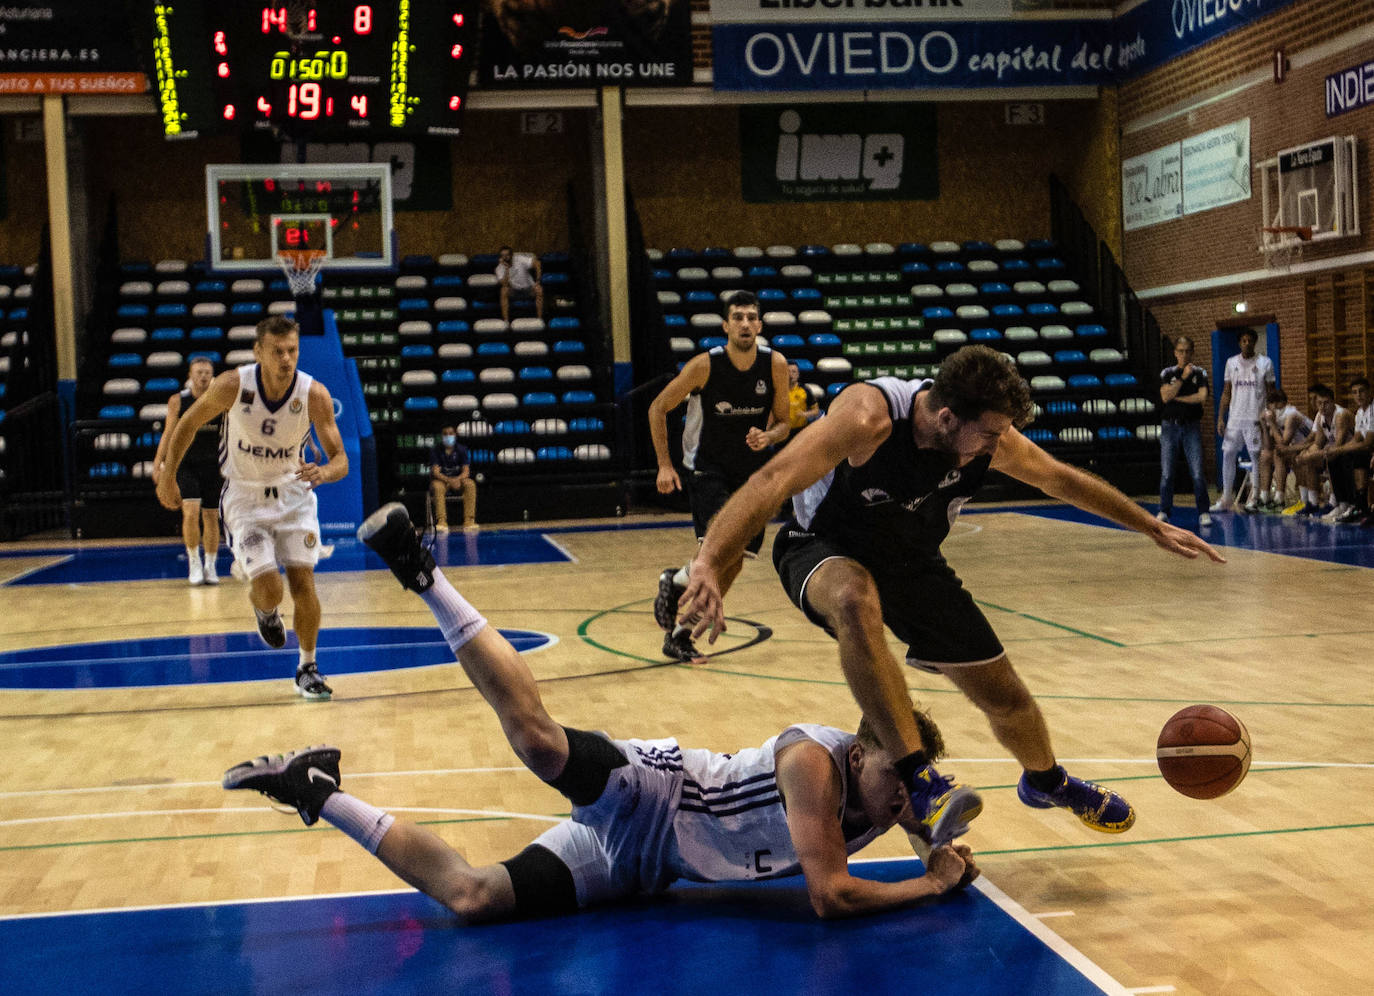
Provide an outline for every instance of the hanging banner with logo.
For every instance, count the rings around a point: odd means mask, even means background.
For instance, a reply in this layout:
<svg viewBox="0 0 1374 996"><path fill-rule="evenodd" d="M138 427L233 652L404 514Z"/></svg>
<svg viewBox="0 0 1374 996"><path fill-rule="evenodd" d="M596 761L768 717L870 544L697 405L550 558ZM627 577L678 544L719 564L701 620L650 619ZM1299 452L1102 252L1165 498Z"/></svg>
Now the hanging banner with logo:
<svg viewBox="0 0 1374 996"><path fill-rule="evenodd" d="M1192 214L1239 201L1247 200L1251 197L1250 126L1249 118L1235 122L1182 140L1182 189L1184 214Z"/></svg>
<svg viewBox="0 0 1374 996"><path fill-rule="evenodd" d="M1028 86L1109 85L1116 80L1111 20L1018 20L1006 21L948 21L937 23L910 23L894 21L856 23L797 20L787 24L713 24L714 85L717 90L789 91L800 90L1023 87Z"/></svg>
<svg viewBox="0 0 1374 996"><path fill-rule="evenodd" d="M936 113L930 104L863 104L861 114L854 105L833 104L773 105L745 105L740 108L740 156L743 200L750 203L790 201L854 201L939 199Z"/></svg>
<svg viewBox="0 0 1374 996"><path fill-rule="evenodd" d="M123 4L99 0L64 0L60 3L0 4L0 95L51 95L74 96L116 93L132 94L146 92L149 82L140 67Z"/></svg>
<svg viewBox="0 0 1374 996"><path fill-rule="evenodd" d="M1327 76L1325 82L1325 105L1326 117L1330 118L1374 103L1374 59Z"/></svg>
<svg viewBox="0 0 1374 996"><path fill-rule="evenodd" d="M1183 215L1182 168L1182 156L1180 143L1174 143L1122 161L1122 205L1124 228L1129 231L1175 219Z"/></svg>
<svg viewBox="0 0 1374 996"><path fill-rule="evenodd" d="M996 20L1014 17L1018 12L1045 10L1051 5L1045 0L955 0L938 3L919 0L711 0L711 23L791 24L800 21L845 21L870 22L875 20L913 22L940 22L956 20Z"/></svg>
<svg viewBox="0 0 1374 996"><path fill-rule="evenodd" d="M1136 6L1117 16L1115 23L1119 67L1123 78L1134 78L1219 37L1280 10L1296 0L1144 0Z"/></svg>
<svg viewBox="0 0 1374 996"><path fill-rule="evenodd" d="M618 85L689 85L693 78L690 0L488 0L484 4L480 78L484 87L504 88L599 87Z"/></svg>

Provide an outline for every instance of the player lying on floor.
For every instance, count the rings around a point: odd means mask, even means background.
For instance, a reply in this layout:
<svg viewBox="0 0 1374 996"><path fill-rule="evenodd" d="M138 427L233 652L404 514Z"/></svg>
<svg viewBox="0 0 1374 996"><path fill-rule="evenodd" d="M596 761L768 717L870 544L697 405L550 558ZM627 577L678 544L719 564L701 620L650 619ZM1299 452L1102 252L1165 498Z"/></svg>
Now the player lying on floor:
<svg viewBox="0 0 1374 996"><path fill-rule="evenodd" d="M759 880L804 873L812 907L822 918L871 913L908 905L965 886L979 874L969 847L948 840L965 829L971 814L935 811L924 824L916 820L891 760L863 724L858 735L809 724L792 725L761 747L727 755L680 747L675 739L612 741L604 735L559 726L545 711L533 675L512 645L455 590L420 545L403 505L392 503L364 521L358 536L383 558L402 584L427 602L460 664L499 718L506 737L525 766L572 802L572 819L554 826L516 856L498 864L474 868L434 833L402 821L340 790L339 749L324 746L246 762L225 772L226 789L253 789L297 809L307 826L322 817L368 849L398 876L471 922L571 912L597 903L663 891L677 878L709 882ZM848 857L896 824L932 844L925 875L899 882L870 881L849 875ZM936 758L944 745L930 718L917 716L928 753Z"/></svg>

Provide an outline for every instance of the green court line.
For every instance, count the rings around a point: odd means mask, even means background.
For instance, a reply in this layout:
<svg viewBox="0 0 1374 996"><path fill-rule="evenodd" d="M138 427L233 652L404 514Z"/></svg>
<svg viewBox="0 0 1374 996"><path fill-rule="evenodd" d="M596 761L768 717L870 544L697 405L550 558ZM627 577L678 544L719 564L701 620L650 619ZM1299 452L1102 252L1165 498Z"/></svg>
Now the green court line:
<svg viewBox="0 0 1374 996"><path fill-rule="evenodd" d="M190 834L76 841L21 845L0 846L0 852L22 851L110 844L127 844L275 835L314 833L327 828L310 828L303 827L274 830L246 831L233 831L204 834ZM503 816L444 819L413 821L419 825L432 825L504 821L511 818Z"/></svg>
<svg viewBox="0 0 1374 996"><path fill-rule="evenodd" d="M1209 840L1236 839L1272 835L1341 830L1368 829L1374 826L1374 822L1281 828L1265 830L1241 831L1144 839L1110 840L1092 843L1051 845L1032 847L980 850L975 853L978 859L996 855L1017 855L1035 853L1077 851L1097 848L1142 846L1156 844L1167 844Z"/></svg>

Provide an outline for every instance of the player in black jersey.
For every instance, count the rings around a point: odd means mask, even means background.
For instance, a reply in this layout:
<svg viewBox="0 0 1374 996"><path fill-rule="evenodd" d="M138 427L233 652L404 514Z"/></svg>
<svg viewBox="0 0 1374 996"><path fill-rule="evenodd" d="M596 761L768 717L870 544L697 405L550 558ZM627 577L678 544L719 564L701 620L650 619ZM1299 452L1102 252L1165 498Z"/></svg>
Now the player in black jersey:
<svg viewBox="0 0 1374 996"><path fill-rule="evenodd" d="M669 454L667 415L685 400L689 405L683 432L683 462L690 476L688 490L696 536L700 543L710 522L732 494L769 459L771 447L786 440L790 432L788 371L784 356L757 342L762 328L757 297L743 290L728 296L723 303L726 344L695 355L653 401L649 413L650 430L658 461L657 490L666 495L683 487ZM661 573L654 608L655 619L665 631L663 653L674 660L690 661L699 657L687 625L676 625L676 605L686 585L687 567L669 567ZM723 593L728 590L741 569L745 555L755 556L763 543L762 526L722 568L718 579Z"/></svg>
<svg viewBox="0 0 1374 996"><path fill-rule="evenodd" d="M219 464L218 450L222 418L220 414L199 428L176 474L182 497L182 532L188 559L188 581L191 586L219 584L216 562L220 539L219 500L223 484ZM202 355L191 357L186 388L168 399L166 424L154 458L153 478L156 485L164 471L169 440L179 419L209 387L214 376L213 361Z"/></svg>
<svg viewBox="0 0 1374 996"><path fill-rule="evenodd" d="M1025 769L1017 791L1023 802L1037 808L1066 807L1093 829L1119 834L1130 827L1136 815L1125 799L1103 787L1069 776L1057 763L1044 719L986 619L938 550L961 506L971 498L990 467L1055 497L1142 533L1173 554L1225 561L1195 534L1159 521L1107 482L1051 457L1017 430L1031 419L1030 389L1010 362L986 346L967 346L947 358L933 381L878 380L845 388L825 415L749 480L716 517L698 554L681 604L682 618L696 620L693 637L710 628L712 641L724 625L721 580L744 545L785 498L793 494L794 518L778 533L773 558L792 601L838 640L840 663L852 692L909 785L916 813L923 805L944 806L947 793L970 792L933 773L910 713L913 704L898 662L886 646L884 623L908 646L907 663L929 672L945 674L988 718L994 733ZM967 804L970 817L982 807Z"/></svg>

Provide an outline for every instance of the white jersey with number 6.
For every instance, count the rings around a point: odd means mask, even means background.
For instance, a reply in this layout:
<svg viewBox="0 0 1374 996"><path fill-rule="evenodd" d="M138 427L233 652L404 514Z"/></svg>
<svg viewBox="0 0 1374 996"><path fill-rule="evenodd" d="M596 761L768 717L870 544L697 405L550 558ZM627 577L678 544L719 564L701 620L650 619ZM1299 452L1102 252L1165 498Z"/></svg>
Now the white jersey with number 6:
<svg viewBox="0 0 1374 996"><path fill-rule="evenodd" d="M278 486L291 483L302 462L302 451L312 429L307 397L314 378L298 369L292 384L280 400L270 403L264 398L258 363L238 367L239 385L238 397L227 413L220 451L220 464L223 477L231 484Z"/></svg>

